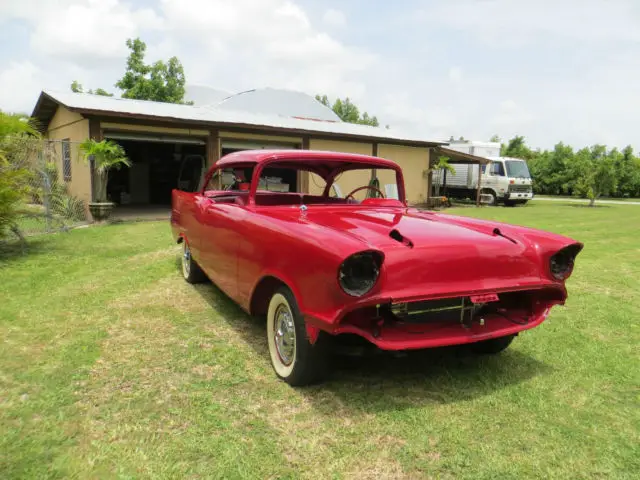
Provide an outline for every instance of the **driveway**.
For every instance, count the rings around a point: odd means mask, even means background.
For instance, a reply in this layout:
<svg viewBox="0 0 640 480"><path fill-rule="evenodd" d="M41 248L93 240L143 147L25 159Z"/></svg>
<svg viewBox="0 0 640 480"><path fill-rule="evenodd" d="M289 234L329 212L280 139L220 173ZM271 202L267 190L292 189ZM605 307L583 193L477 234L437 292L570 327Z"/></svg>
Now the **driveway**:
<svg viewBox="0 0 640 480"><path fill-rule="evenodd" d="M545 201L565 202L573 203L578 203L589 204L589 199L583 199L559 197L535 196L533 200L538 201L538 200ZM596 200L596 204L604 204L627 205L640 205L640 201L630 201L608 200Z"/></svg>

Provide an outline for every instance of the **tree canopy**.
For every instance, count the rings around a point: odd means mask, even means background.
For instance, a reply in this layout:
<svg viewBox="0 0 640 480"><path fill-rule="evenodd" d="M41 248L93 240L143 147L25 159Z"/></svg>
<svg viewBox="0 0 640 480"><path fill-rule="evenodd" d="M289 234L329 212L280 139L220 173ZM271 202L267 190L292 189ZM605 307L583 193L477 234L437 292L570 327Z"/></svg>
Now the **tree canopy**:
<svg viewBox="0 0 640 480"><path fill-rule="evenodd" d="M99 95L104 96L113 97L113 93L110 93L105 90L101 88L97 88L95 91L91 89L85 92L82 85L75 79L70 86L72 92L79 93L85 93Z"/></svg>
<svg viewBox="0 0 640 480"><path fill-rule="evenodd" d="M127 61L125 75L114 85L123 91L122 97L127 98L172 103L184 103L185 85L185 76L183 66L176 56L172 57L166 62L159 60L152 64L145 64L146 45L140 38L126 40L126 44L131 51Z"/></svg>
<svg viewBox="0 0 640 480"><path fill-rule="evenodd" d="M344 122L374 126L379 126L379 122L376 116L370 116L366 111L361 115L358 107L347 97L343 100L339 98L335 100L332 105L327 95L316 95L316 100L333 110Z"/></svg>
<svg viewBox="0 0 640 480"><path fill-rule="evenodd" d="M5 236L10 229L19 235L19 231L16 223L18 215L19 205L28 191L28 183L31 174L25 165L25 155L20 155L23 151L23 139L37 138L38 134L29 118L20 114L10 114L0 111L0 239Z"/></svg>
<svg viewBox="0 0 640 480"><path fill-rule="evenodd" d="M621 152L616 148L609 149L603 145L595 145L575 151L572 147L561 142L557 144L550 150L533 150L527 146L524 136L517 136L502 145L501 155L525 159L533 178L534 191L541 194L560 195L574 195L590 199L592 206L600 196L627 197L640 197L640 158L636 157L631 146L627 146Z"/></svg>

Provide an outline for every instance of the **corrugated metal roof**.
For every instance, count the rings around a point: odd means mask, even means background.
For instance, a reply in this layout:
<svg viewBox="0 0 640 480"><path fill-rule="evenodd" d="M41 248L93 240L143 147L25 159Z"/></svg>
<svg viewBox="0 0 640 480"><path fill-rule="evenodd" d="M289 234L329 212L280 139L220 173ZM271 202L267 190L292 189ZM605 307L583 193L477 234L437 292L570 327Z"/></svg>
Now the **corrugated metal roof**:
<svg viewBox="0 0 640 480"><path fill-rule="evenodd" d="M255 128L265 127L285 131L294 131L298 133L314 133L356 137L381 141L387 139L396 143L438 145L446 143L428 140L423 137L403 133L390 129L340 122L332 122L297 118L280 115L248 112L237 110L127 99L80 93L45 90L41 94L33 113L34 118L38 116L38 110L48 98L73 110L88 113L108 115L134 116L199 123L204 123Z"/></svg>
<svg viewBox="0 0 640 480"><path fill-rule="evenodd" d="M269 88L264 88L243 92L230 96L218 104L216 108L228 110L238 110L252 113L277 115L282 116L336 122L342 122L339 116L329 108L317 101L314 97L302 92Z"/></svg>
<svg viewBox="0 0 640 480"><path fill-rule="evenodd" d="M185 86L185 93L184 97L185 101L192 102L197 106L213 106L218 104L225 99L233 95L232 92L225 91L202 85L195 85L189 84Z"/></svg>

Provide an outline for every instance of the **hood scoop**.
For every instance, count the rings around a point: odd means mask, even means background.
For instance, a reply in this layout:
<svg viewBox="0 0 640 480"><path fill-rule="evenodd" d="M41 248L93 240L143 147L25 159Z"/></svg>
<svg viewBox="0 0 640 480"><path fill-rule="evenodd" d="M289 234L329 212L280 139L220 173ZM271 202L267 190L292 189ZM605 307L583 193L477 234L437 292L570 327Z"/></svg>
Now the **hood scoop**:
<svg viewBox="0 0 640 480"><path fill-rule="evenodd" d="M409 248L413 248L414 245L412 241L406 237L401 234L398 230L394 229L389 233L390 237L396 241L408 247Z"/></svg>

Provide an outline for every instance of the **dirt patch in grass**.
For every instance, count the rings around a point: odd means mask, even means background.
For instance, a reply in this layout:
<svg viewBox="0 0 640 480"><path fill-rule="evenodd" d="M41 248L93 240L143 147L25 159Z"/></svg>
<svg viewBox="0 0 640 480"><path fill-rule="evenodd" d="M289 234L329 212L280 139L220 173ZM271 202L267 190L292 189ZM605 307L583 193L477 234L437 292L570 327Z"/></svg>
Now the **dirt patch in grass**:
<svg viewBox="0 0 640 480"><path fill-rule="evenodd" d="M173 247L153 251L136 254L127 258L126 261L128 263L134 263L154 261L167 258L172 258L176 256L181 250L181 246L171 246Z"/></svg>
<svg viewBox="0 0 640 480"><path fill-rule="evenodd" d="M371 480L385 479L388 480L419 478L416 476L410 476L403 471L399 461L389 458L385 455L381 455L371 459L362 459L347 467L345 475L346 479Z"/></svg>
<svg viewBox="0 0 640 480"><path fill-rule="evenodd" d="M143 290L130 295L119 298L111 303L111 307L123 310L137 310L142 308L151 307L160 309L165 308L175 309L182 313L205 311L209 309L209 305L199 295L193 295L193 287L188 284L175 274L162 279Z"/></svg>

